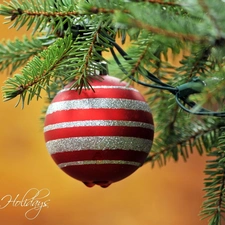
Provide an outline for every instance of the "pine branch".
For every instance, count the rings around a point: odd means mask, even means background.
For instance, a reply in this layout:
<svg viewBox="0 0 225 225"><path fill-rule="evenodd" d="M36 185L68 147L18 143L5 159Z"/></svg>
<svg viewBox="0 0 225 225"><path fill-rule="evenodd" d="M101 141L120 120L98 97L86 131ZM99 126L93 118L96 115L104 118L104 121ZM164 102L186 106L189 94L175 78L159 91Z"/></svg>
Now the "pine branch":
<svg viewBox="0 0 225 225"><path fill-rule="evenodd" d="M107 4L105 1L104 8L99 4L95 4L100 2L96 1L93 1L91 5L86 5L85 8L88 11L95 14L100 13L104 13L115 14L119 10L124 13L130 13L130 11L124 7L121 11L121 6L123 5L118 2L120 1L116 1L114 2L118 4L116 4L115 3L114 8L106 8L113 5L111 0L110 2L111 4ZM181 7L181 4L176 3L172 2L163 2L159 0L132 0L132 2L141 2L154 4L158 4L164 6L171 6L175 7L177 6ZM124 1L123 3L125 3ZM116 6L116 9L115 7Z"/></svg>
<svg viewBox="0 0 225 225"><path fill-rule="evenodd" d="M88 79L93 79L92 73L100 69L96 62L104 60L100 53L110 45L105 42L105 38L101 35L102 31L101 23L96 25L95 21L93 21L93 25L91 24L87 27L88 31L82 37L78 37L75 41L72 41L72 35L63 39L59 39L57 40L45 50L31 60L22 70L22 75L18 74L7 80L3 88L4 96L4 100L7 101L20 95L20 99L17 104L17 106L21 100L24 107L25 98L28 93L27 104L32 100L35 95L38 99L40 97L40 93L43 88L48 93L50 89L49 87L51 79L58 75L62 77L62 80L74 80L74 84L73 87L77 87L81 91L83 87L88 88L92 88ZM107 29L111 31L109 27ZM66 76L62 75L66 73Z"/></svg>
<svg viewBox="0 0 225 225"><path fill-rule="evenodd" d="M142 64L144 63L144 59L147 54L147 52L150 46L150 44L146 44L148 45L144 45L144 49L142 51L142 53L141 53L136 61L136 63L134 64L132 69L131 70L130 75L133 76L137 73L138 73L139 69L141 65Z"/></svg>
<svg viewBox="0 0 225 225"><path fill-rule="evenodd" d="M194 0L192 1L188 1L188 4L184 3L185 4L182 4L184 9L192 16L198 15L204 22L202 28L206 31L208 26L208 31L211 30L208 34L211 33L211 35L217 39L219 39L223 37L223 35L225 27L224 22L225 16L223 12L224 12L225 8L225 4L219 1L208 1L198 0ZM207 23L207 27L205 26Z"/></svg>
<svg viewBox="0 0 225 225"><path fill-rule="evenodd" d="M128 55L130 55L132 59L131 60L127 60L126 64L124 64L124 68L128 71L129 71L127 75L126 73L126 78L133 77L137 76L136 77L138 80L139 75L145 76L146 74L144 73L140 74L140 68L150 64L150 65L154 67L154 63L155 61L159 61L152 51L154 51L154 49L152 47L150 51L150 47L152 43L152 39L145 36L144 38L143 34L140 34L142 37L139 37L139 41L134 43L131 48L128 49ZM150 60L153 60L154 58L154 61L152 64Z"/></svg>
<svg viewBox="0 0 225 225"><path fill-rule="evenodd" d="M100 33L101 27L102 26L99 26L92 36L92 40L88 47L87 48L86 53L84 56L83 62L84 62L82 66L80 67L79 72L80 75L78 80L73 85L80 89L80 91L82 90L83 86L87 87L91 86L87 79L88 75L89 77L90 72L87 71L94 70L95 70L96 65L93 65L93 58L97 52L95 51L94 50L96 45L98 41L98 37Z"/></svg>
<svg viewBox="0 0 225 225"><path fill-rule="evenodd" d="M220 225L225 218L224 216L225 210L225 154L225 132L223 131L220 136L219 139L218 144L218 148L212 152L208 155L211 158L207 162L205 173L207 176L204 183L205 184L205 188L204 189L206 193L204 197L206 198L206 199L203 204L201 213L202 219L210 218L209 219L209 225Z"/></svg>
<svg viewBox="0 0 225 225"><path fill-rule="evenodd" d="M193 18L191 14L189 15L184 9L185 13L184 14L176 13L178 11L175 9L169 10L164 8L157 4L151 4L147 5L144 3L139 4L137 8L137 3L127 5L127 9L130 14L119 13L115 16L115 20L119 23L123 24L129 28L136 28L143 29L152 33L158 34L162 37L174 38L185 41L207 43L211 41L205 34L206 31L201 29L203 25L201 16L199 19ZM165 23L165 21L170 20L169 24ZM152 15L148 18L147 15ZM211 30L209 29L208 36Z"/></svg>
<svg viewBox="0 0 225 225"><path fill-rule="evenodd" d="M26 36L21 40L17 39L13 41L9 40L0 44L0 72L6 70L4 69L9 69L9 74L12 75L15 71L16 70L22 66L24 66L27 61L42 51L47 48L48 45L55 41L56 37L52 36L36 38L32 38L31 40Z"/></svg>
<svg viewBox="0 0 225 225"><path fill-rule="evenodd" d="M151 26L142 22L138 21L139 20L130 19L130 21L127 21L127 23L132 24L136 27L142 29L144 29L150 32L165 36L172 38L176 38L180 40L186 41L197 42L208 42L209 40L205 37L200 37L195 35L189 34L185 34L176 32L172 32L167 30L161 29L157 27Z"/></svg>
<svg viewBox="0 0 225 225"><path fill-rule="evenodd" d="M207 15L214 25L214 26L218 32L218 36L221 36L221 29L218 24L217 21L217 20L214 16L210 11L210 9L208 5L202 0L198 0L199 5L201 6L205 14Z"/></svg>
<svg viewBox="0 0 225 225"><path fill-rule="evenodd" d="M183 129L178 127L179 125L174 126L171 131L167 130L170 128L166 128L165 131L158 135L155 141L152 149L149 156L146 160L146 163L149 162L154 166L156 161L160 166L164 166L171 157L176 161L181 157L185 162L195 147L200 155L201 155L205 152L211 151L212 148L216 146L217 140L219 133L219 129L225 124L221 121L217 121L206 119L205 121L189 122L189 126L185 125Z"/></svg>
<svg viewBox="0 0 225 225"><path fill-rule="evenodd" d="M106 60L102 55L102 51L106 51L107 48L111 47L107 40L104 36L104 33L108 33L112 34L115 32L110 28L111 18L105 15L99 22L97 15L92 21L86 28L86 32L82 35L76 39L76 40L73 44L75 54L70 56L70 65L73 66L73 72L68 75L68 80L74 80L74 84L71 86L80 90L80 91L84 88L91 88L90 82L93 78L92 74L93 75L97 75L97 71L99 71L102 69L100 64L97 63ZM76 77L76 79L73 78Z"/></svg>
<svg viewBox="0 0 225 225"><path fill-rule="evenodd" d="M80 14L77 9L76 0L73 5L72 2L66 1L63 2L59 1L57 3L57 8L52 6L56 5L55 0L51 0L45 1L39 0L34 3L33 1L25 0L21 2L17 0L12 0L14 1L6 2L7 5L0 5L0 15L6 16L7 23L12 23L10 27L14 27L18 30L25 25L27 26L27 30L34 27L33 32L34 34L37 30L41 31L47 27L56 31L59 29L63 30L63 24L72 22L74 17L78 17Z"/></svg>
<svg viewBox="0 0 225 225"><path fill-rule="evenodd" d="M211 72L215 70L216 66L216 63L212 64L210 59L209 59L213 46L207 45L206 46L202 45L200 49L199 46L194 44L190 50L190 53L189 53L183 57L183 58L180 62L181 66L177 67L176 70L178 74L182 74L184 78L180 78L179 82L183 83L187 82L192 78L200 75L204 77L206 77L208 73L213 73Z"/></svg>
<svg viewBox="0 0 225 225"><path fill-rule="evenodd" d="M146 2L154 4L159 4L165 6L182 6L180 4L173 2L166 2L159 0L138 0L135 2Z"/></svg>
<svg viewBox="0 0 225 225"><path fill-rule="evenodd" d="M63 39L59 39L47 49L43 51L37 56L36 56L29 62L27 64L22 70L22 74L17 74L13 77L8 79L5 83L5 85L3 88L4 95L4 100L7 101L20 95L20 99L17 104L17 106L21 100L24 107L24 102L28 93L27 102L28 105L35 95L39 99L40 97L40 93L42 89L46 89L49 85L52 76L54 76L54 70L59 69L63 60L64 60L71 50L72 41L70 36Z"/></svg>
<svg viewBox="0 0 225 225"><path fill-rule="evenodd" d="M128 72L126 74L126 78L136 75L137 80L142 74L142 81L144 77L144 79L149 80L147 73L142 69L144 68L149 71L150 71L161 80L167 83L170 78L171 72L175 69L168 61L162 60L163 56L168 60L168 54L169 50L173 50L174 54L178 53L181 46L183 46L182 42L174 40L167 41L167 43L162 43L163 41L159 39L153 34L141 31L138 35L138 39L132 42L132 46L128 48L127 52L130 58L126 60L123 64L124 69ZM148 83L153 84L152 81L148 81Z"/></svg>

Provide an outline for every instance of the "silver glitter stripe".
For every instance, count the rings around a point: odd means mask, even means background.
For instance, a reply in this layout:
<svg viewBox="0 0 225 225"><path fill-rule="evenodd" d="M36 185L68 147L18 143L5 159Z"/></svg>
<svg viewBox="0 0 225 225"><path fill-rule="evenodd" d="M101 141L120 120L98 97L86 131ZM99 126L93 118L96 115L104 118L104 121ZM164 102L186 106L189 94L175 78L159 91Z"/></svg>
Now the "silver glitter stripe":
<svg viewBox="0 0 225 225"><path fill-rule="evenodd" d="M92 86L93 89L115 89L128 90L132 91L139 92L137 89L125 86ZM76 88L65 88L60 91L59 92L59 93L72 90L78 91L77 90Z"/></svg>
<svg viewBox="0 0 225 225"><path fill-rule="evenodd" d="M87 98L89 99L73 100L55 102L49 105L47 112L47 114L50 114L58 111L76 109L119 109L136 110L140 110L148 112L150 112L150 109L147 103L142 101L136 100L125 99L105 98Z"/></svg>
<svg viewBox="0 0 225 225"><path fill-rule="evenodd" d="M58 123L46 126L45 128L44 126L44 132L50 131L52 130L66 128L79 127L98 126L115 126L134 127L139 127L154 130L154 126L153 125L148 123L131 121L115 120L88 120L84 121L80 121L66 122Z"/></svg>
<svg viewBox="0 0 225 225"><path fill-rule="evenodd" d="M63 152L77 151L84 150L104 150L108 149L113 150L119 149L124 150L129 150L138 151L142 152L149 153L152 143L152 141L147 139L137 138L132 137L108 136L90 136L88 137L79 137L67 138L52 140L47 142L46 145L48 150L50 154L53 154Z"/></svg>
<svg viewBox="0 0 225 225"><path fill-rule="evenodd" d="M124 165L129 165L138 167L141 166L141 163L132 161L116 160L86 160L84 161L77 161L62 163L58 164L59 167L62 168L70 166L89 165L102 165L107 164Z"/></svg>

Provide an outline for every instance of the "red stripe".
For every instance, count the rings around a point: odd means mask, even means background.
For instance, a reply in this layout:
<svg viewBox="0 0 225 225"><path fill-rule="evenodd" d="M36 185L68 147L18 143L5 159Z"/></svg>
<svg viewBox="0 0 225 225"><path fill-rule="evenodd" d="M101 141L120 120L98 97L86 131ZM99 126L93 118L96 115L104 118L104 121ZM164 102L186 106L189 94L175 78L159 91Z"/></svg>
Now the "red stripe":
<svg viewBox="0 0 225 225"><path fill-rule="evenodd" d="M75 90L71 90L60 92L58 93L52 102L56 102L63 101L71 100L84 99L89 98L87 99L94 98L107 98L126 99L130 99L134 100L145 101L142 95L138 92L132 90L126 89L116 89L96 88L94 93L93 90L81 90L83 91L79 94L80 93Z"/></svg>
<svg viewBox="0 0 225 225"><path fill-rule="evenodd" d="M130 121L143 122L153 124L153 120L152 115L151 113L139 110L114 109L71 109L73 110L68 110L58 111L48 115L46 115L45 124L46 125L47 125L64 122L78 121L93 120L117 120Z"/></svg>
<svg viewBox="0 0 225 225"><path fill-rule="evenodd" d="M133 127L113 126L89 126L87 127L79 127L63 128L52 130L45 132L45 140L46 142L52 140L60 139L64 138L77 137L99 136L115 136L134 137L148 139L153 139L153 131L150 129L137 127Z"/></svg>
<svg viewBox="0 0 225 225"><path fill-rule="evenodd" d="M84 182L87 183L91 186L92 186L97 183L102 184L108 184L121 180L130 175L138 169L138 167L130 165L113 165L109 164L111 165L88 165L74 166L70 166L62 168L63 171L72 177L76 179Z"/></svg>
<svg viewBox="0 0 225 225"><path fill-rule="evenodd" d="M142 164L145 160L147 156L147 153L138 151L118 150L81 150L83 151L66 152L56 153L51 155L54 160L57 164L68 162L78 161L93 160L118 160L131 161L138 162Z"/></svg>

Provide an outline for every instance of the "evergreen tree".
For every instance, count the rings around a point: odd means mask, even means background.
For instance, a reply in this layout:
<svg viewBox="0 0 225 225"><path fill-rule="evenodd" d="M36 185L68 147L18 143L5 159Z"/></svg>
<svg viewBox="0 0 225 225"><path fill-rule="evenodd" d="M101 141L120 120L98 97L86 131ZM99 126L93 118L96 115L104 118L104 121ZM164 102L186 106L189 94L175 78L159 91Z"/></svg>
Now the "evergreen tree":
<svg viewBox="0 0 225 225"><path fill-rule="evenodd" d="M225 206L225 128L223 107L225 91L224 87L225 57L225 2L221 0L188 0L184 1L168 0L91 0L87 1L71 0L12 0L0 5L0 15L4 16L12 28L18 29L25 27L32 30L32 35L21 40L7 41L0 44L0 71L9 70L11 75L6 81L3 87L3 97L5 101L18 97L18 104L29 104L33 98L38 99L47 93L49 103L57 92L68 82L75 79L74 87L81 91L85 88L90 88L90 70L101 69L102 64L96 62L108 61L110 74L116 74L119 78L148 87L148 101L153 113L157 132L151 152L146 161L153 166L157 163L162 167L171 159L177 161L182 159L186 161L191 153L197 150L200 155L207 154L209 158L206 165L205 194L205 200L202 207L201 217L209 219L209 224L218 225L222 223ZM181 59L179 65L170 64L169 57L180 55ZM106 60L101 52L110 51L113 56L111 60ZM132 40L126 53L123 49L123 45L128 39ZM21 74L14 74L17 69L22 67ZM218 111L207 110L211 108Z"/></svg>

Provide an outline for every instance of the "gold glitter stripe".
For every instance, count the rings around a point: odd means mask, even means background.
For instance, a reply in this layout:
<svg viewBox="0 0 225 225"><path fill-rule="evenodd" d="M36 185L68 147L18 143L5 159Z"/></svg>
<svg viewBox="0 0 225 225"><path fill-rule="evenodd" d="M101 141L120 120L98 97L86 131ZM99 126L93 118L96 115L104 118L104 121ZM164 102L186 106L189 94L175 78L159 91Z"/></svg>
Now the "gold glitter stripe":
<svg viewBox="0 0 225 225"><path fill-rule="evenodd" d="M62 168L70 166L89 165L104 165L108 164L121 165L129 165L139 167L141 166L141 163L132 161L116 160L86 160L84 161L78 161L62 163L58 164L59 167Z"/></svg>
<svg viewBox="0 0 225 225"><path fill-rule="evenodd" d="M58 111L76 109L119 109L136 110L140 110L145 111L150 113L151 112L149 107L147 103L143 101L126 99L106 98L86 98L88 99L71 100L56 102L51 103L48 108L47 113L48 114L50 114Z"/></svg>
<svg viewBox="0 0 225 225"><path fill-rule="evenodd" d="M124 150L141 151L140 152L150 153L149 152L151 148L152 142L151 140L133 137L108 136L93 136L95 137L89 136L91 137L79 137L67 138L52 140L47 142L46 145L48 150L50 154L53 154L63 152L77 151L86 150L107 150L105 149L115 150L119 149Z"/></svg>
<svg viewBox="0 0 225 225"><path fill-rule="evenodd" d="M152 124L141 122L132 121L116 120L86 120L84 121L80 121L66 122L58 123L50 125L44 127L44 132L50 131L52 130L65 128L78 127L98 126L115 126L134 127L139 127L154 130L154 126Z"/></svg>
<svg viewBox="0 0 225 225"><path fill-rule="evenodd" d="M139 93L139 91L137 89L125 86L108 86L102 85L104 86L92 86L93 89L116 89L127 90L134 91ZM68 91L73 90L77 91L77 89L75 88L65 88L60 91L59 92L59 93Z"/></svg>

